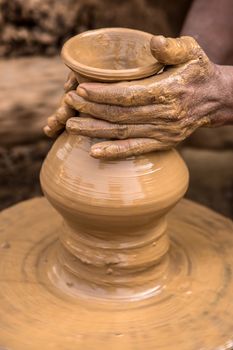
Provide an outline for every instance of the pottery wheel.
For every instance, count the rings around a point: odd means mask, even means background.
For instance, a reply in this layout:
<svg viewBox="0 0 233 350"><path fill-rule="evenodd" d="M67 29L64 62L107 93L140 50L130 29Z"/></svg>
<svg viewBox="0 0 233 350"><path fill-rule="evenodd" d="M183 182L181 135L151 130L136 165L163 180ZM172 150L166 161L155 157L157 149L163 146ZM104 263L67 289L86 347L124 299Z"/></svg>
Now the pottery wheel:
<svg viewBox="0 0 233 350"><path fill-rule="evenodd" d="M232 277L233 265L233 225L231 221L201 206L186 200L181 201L169 216L168 232L171 239L168 275L164 277L164 285L152 297L138 300L109 300L102 298L92 298L81 295L73 297L52 286L44 276L48 262L47 255L57 243L57 238L62 220L43 197L24 202L4 211L0 215L0 349L11 350L75 350L80 349L90 350L103 349L120 350L164 349L195 350L220 350L233 348L233 281Z"/></svg>

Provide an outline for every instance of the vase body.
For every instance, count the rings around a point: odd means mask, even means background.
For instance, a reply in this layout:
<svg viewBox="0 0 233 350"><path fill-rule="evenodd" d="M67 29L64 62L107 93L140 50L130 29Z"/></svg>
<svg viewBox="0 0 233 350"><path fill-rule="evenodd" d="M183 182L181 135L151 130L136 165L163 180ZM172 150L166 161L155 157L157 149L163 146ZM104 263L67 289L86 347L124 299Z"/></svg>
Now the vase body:
<svg viewBox="0 0 233 350"><path fill-rule="evenodd" d="M175 150L164 152L156 152L141 156L120 160L107 161L95 159L89 155L90 148L95 141L89 138L70 134L64 132L55 142L44 163L41 172L41 184L45 195L52 205L64 217L64 224L59 235L61 244L58 250L56 266L57 275L56 279L62 279L67 272L73 283L79 288L85 284L86 294L90 280L95 287L93 293L97 294L100 289L105 295L110 292L113 296L121 291L132 296L132 285L140 280L140 285L137 291L139 294L156 288L156 278L152 278L151 272L155 277L158 262L165 262L164 258L169 248L169 240L166 234L166 214L186 192L188 178L188 171L183 161ZM164 271L160 265L160 276Z"/></svg>

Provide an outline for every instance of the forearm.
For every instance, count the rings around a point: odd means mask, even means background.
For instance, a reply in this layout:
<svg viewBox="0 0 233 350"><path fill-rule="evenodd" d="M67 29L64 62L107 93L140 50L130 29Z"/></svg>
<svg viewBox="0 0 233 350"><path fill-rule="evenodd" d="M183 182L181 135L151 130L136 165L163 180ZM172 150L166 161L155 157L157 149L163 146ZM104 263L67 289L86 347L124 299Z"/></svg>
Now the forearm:
<svg viewBox="0 0 233 350"><path fill-rule="evenodd" d="M194 0L187 16L180 35L186 35L193 36L204 50L213 62L219 64L233 64L233 42L232 38L233 26L233 0L213 0L209 1L205 0Z"/></svg>

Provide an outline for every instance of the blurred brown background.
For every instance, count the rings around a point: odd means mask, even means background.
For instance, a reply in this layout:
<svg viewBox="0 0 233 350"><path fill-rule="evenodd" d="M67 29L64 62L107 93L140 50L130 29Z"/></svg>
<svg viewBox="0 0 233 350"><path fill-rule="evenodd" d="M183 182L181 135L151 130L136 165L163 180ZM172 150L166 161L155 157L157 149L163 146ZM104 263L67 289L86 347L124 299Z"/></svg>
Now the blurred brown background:
<svg viewBox="0 0 233 350"><path fill-rule="evenodd" d="M42 127L45 123L47 118L57 106L61 94L67 71L59 58L59 54L62 43L72 35L90 29L105 27L118 26L136 28L156 34L162 34L166 36L178 36L184 19L190 5L190 0L117 0L0 0L0 69L1 73L0 90L0 210L24 199L41 194L38 177L42 161L52 143L42 134ZM206 205L228 216L233 217L233 128L229 126L211 130L203 129L198 131L181 146L181 152L189 167L191 176L188 197Z"/></svg>

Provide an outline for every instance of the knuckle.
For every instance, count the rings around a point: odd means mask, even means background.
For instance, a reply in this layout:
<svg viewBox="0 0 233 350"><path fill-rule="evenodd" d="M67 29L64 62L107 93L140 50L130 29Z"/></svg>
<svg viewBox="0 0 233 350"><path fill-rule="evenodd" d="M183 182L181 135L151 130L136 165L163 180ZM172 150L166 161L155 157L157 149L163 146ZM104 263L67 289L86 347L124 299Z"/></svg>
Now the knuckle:
<svg viewBox="0 0 233 350"><path fill-rule="evenodd" d="M128 127L127 125L119 124L117 128L117 137L120 139L126 139L128 137L129 133Z"/></svg>
<svg viewBox="0 0 233 350"><path fill-rule="evenodd" d="M151 125L146 132L147 136L151 138L155 138L158 134L158 136L162 135L163 131L162 130L158 130L158 126L156 125Z"/></svg>
<svg viewBox="0 0 233 350"><path fill-rule="evenodd" d="M186 114L185 110L183 108L179 103L178 105L176 105L172 112L173 120L178 121L184 118Z"/></svg>

